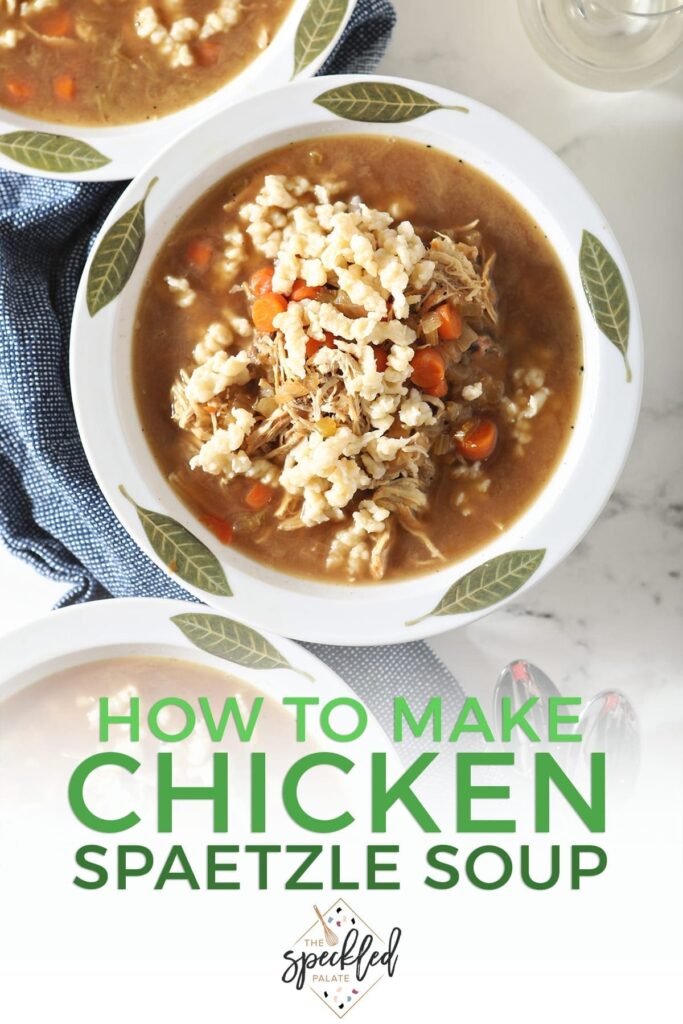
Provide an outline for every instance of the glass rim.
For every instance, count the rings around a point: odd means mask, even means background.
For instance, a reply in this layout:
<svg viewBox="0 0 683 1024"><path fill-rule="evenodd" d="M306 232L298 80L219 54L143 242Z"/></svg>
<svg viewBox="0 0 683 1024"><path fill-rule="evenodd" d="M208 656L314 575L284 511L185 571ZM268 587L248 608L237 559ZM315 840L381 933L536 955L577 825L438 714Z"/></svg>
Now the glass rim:
<svg viewBox="0 0 683 1024"><path fill-rule="evenodd" d="M643 6L643 0L597 0L597 5L606 7L609 11L629 17L639 18L649 20L666 17L676 14L683 13L683 3L678 0L655 0L658 9L649 11L635 8ZM584 7L585 0L571 0L580 9ZM585 12L584 16L589 17Z"/></svg>

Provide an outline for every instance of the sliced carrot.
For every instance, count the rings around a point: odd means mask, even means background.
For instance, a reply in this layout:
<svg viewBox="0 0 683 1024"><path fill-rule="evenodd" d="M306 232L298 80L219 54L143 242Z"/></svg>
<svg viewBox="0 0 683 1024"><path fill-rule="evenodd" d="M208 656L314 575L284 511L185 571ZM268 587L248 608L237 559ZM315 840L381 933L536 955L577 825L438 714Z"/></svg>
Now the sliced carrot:
<svg viewBox="0 0 683 1024"><path fill-rule="evenodd" d="M307 286L305 281L298 279L294 284L291 293L291 299L294 301L301 301L305 299L315 299L318 297L320 290L319 288Z"/></svg>
<svg viewBox="0 0 683 1024"><path fill-rule="evenodd" d="M193 47L194 53L198 63L203 67L208 67L217 64L221 55L221 46L216 42L209 39L196 42Z"/></svg>
<svg viewBox="0 0 683 1024"><path fill-rule="evenodd" d="M441 398L445 397L448 392L448 382L444 379L432 388L427 388L423 389L424 394L434 397Z"/></svg>
<svg viewBox="0 0 683 1024"><path fill-rule="evenodd" d="M387 367L388 361L388 351L384 348L378 347L374 349L374 356L377 370L381 373L384 373Z"/></svg>
<svg viewBox="0 0 683 1024"><path fill-rule="evenodd" d="M458 340L462 332L462 320L459 312L455 306L450 303L445 303L434 310L441 317L441 322L438 328L438 333L441 340L448 341Z"/></svg>
<svg viewBox="0 0 683 1024"><path fill-rule="evenodd" d="M322 347L331 348L335 348L335 340L333 335L329 332L325 332L325 337L323 341L310 337L309 337L306 348L306 358L311 359Z"/></svg>
<svg viewBox="0 0 683 1024"><path fill-rule="evenodd" d="M19 103L29 101L35 94L35 84L31 81L27 79L23 79L12 76L8 76L5 80L5 88L10 98L14 101Z"/></svg>
<svg viewBox="0 0 683 1024"><path fill-rule="evenodd" d="M76 95L76 85L75 80L72 75L66 74L61 74L54 77L52 83L54 96L58 99L65 102L70 102L74 100Z"/></svg>
<svg viewBox="0 0 683 1024"><path fill-rule="evenodd" d="M223 544L228 545L232 543L233 539L233 527L228 521L211 515L206 515L201 518L204 523L218 539Z"/></svg>
<svg viewBox="0 0 683 1024"><path fill-rule="evenodd" d="M214 252L212 244L206 239L197 238L190 241L187 246L186 251L186 255L189 262L195 270L206 270L211 262Z"/></svg>
<svg viewBox="0 0 683 1024"><path fill-rule="evenodd" d="M274 490L258 480L250 489L245 498L245 502L247 507L254 511L259 511L266 507L272 500L274 496Z"/></svg>
<svg viewBox="0 0 683 1024"><path fill-rule="evenodd" d="M259 296L272 292L272 283L275 269L271 266L264 266L253 273L250 279L250 287L254 295Z"/></svg>
<svg viewBox="0 0 683 1024"><path fill-rule="evenodd" d="M423 389L437 388L445 379L445 365L443 357L435 347L417 349L413 358L411 379L414 384Z"/></svg>
<svg viewBox="0 0 683 1024"><path fill-rule="evenodd" d="M253 322L257 330L266 333L271 333L275 330L274 319L281 313L286 311L288 306L287 299L282 295L270 292L257 298L252 307L252 316Z"/></svg>
<svg viewBox="0 0 683 1024"><path fill-rule="evenodd" d="M69 11L58 8L47 12L37 21L36 28L39 34L47 37L56 38L63 38L72 35L74 30L74 21L72 16Z"/></svg>
<svg viewBox="0 0 683 1024"><path fill-rule="evenodd" d="M498 441L498 428L494 420L487 418L468 421L463 428L464 436L456 439L456 449L462 457L471 462L482 461L489 458L495 451Z"/></svg>

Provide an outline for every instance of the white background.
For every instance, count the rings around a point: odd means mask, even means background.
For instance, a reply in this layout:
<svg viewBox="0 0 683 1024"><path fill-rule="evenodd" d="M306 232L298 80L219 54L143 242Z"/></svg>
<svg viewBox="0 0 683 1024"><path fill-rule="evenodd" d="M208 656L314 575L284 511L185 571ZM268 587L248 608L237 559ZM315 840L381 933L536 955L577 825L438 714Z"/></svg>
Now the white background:
<svg viewBox="0 0 683 1024"><path fill-rule="evenodd" d="M643 732L645 764L654 772L655 752L680 742L683 713L680 691L683 496L681 279L683 130L683 76L648 93L612 95L589 92L562 80L541 63L522 32L514 0L396 0L400 23L380 70L452 87L510 115L560 154L593 193L622 244L636 282L644 318L647 374L643 414L634 450L615 497L584 543L564 564L523 599L471 627L441 637L432 645L458 676L467 691L488 700L499 669L514 657L528 657L552 676L564 692L586 697L608 686L626 691L636 707ZM438 930L441 941L453 935L453 967L447 966L448 949L432 950L426 935L422 977L406 963L402 978L355 1012L354 1022L392 1015L400 1024L422 1007L436 1019L466 1017L471 1021L670 1020L678 1013L672 957L680 905L674 880L667 900L667 878L651 879L665 846L668 857L680 843L678 778L656 777L649 780L660 787L672 784L672 803L639 849L630 885L583 905L584 932L575 919L569 945L556 909L534 904L531 928L520 921L517 933L507 915L521 912L496 894L481 895L473 918L444 903L450 926ZM59 1020L228 1020L231 1016L227 965L186 963L143 966L105 964L17 966L2 983L5 1001L16 995L8 1022L47 1020L45 1007L52 1006ZM0 551L0 616L6 629L47 612L62 590ZM324 1011L291 999L273 1012L273 1020L325 1020ZM491 941L491 963L483 941L474 941L474 961L467 961L467 931L481 932L483 922L494 936L503 929L508 943ZM60 1010L65 992L80 992L90 1011ZM130 928L154 930L154 919L139 920L131 903ZM40 913L27 896L27 909L41 928ZM250 970L258 986L261 972L255 963ZM246 1004L238 1016L249 1018Z"/></svg>

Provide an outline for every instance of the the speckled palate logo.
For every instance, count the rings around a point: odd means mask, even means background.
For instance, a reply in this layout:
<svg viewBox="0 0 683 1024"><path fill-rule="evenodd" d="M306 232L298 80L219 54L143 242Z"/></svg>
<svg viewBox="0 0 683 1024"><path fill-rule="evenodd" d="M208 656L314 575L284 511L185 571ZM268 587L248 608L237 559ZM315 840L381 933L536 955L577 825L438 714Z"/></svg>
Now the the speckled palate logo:
<svg viewBox="0 0 683 1024"><path fill-rule="evenodd" d="M340 1018L361 1001L382 979L393 977L398 960L398 948L401 936L401 928L393 927L386 940L371 928L346 901L339 899L323 910L314 904L312 923L284 954L286 965L282 978L284 983L294 985L298 991L308 990Z"/></svg>

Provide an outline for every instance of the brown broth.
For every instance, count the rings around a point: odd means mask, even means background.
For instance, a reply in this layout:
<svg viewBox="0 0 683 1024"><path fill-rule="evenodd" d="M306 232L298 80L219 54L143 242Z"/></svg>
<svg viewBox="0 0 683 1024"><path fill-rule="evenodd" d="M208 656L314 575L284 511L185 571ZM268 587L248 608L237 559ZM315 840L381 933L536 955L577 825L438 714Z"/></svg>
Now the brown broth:
<svg viewBox="0 0 683 1024"><path fill-rule="evenodd" d="M566 447L578 405L582 368L582 343L574 298L558 257L543 232L513 197L480 171L436 149L386 137L350 136L295 143L259 158L215 186L187 212L165 242L150 273L138 310L133 353L133 375L142 427L161 470L194 513L230 520L243 514L247 481L239 478L224 487L217 478L189 469L187 462L195 450L170 417L170 389L179 369L191 363L193 347L204 329L227 307L241 315L249 315L245 295L227 296L210 272L200 281L193 277L183 252L189 240L199 235L220 245L224 231L236 220L235 205L225 212L222 206L239 194L239 203L251 201L266 174L303 175L314 181L331 176L345 181L344 200L358 193L366 204L390 211L394 202L417 227L441 231L478 219L488 250L497 252L494 276L499 297L498 337L507 353L490 372L501 375L509 387L515 370L541 368L552 394L533 422L532 438L521 453L515 439L503 424L496 454L485 464L490 487L484 494L474 480L454 481L449 468L440 469L431 488L430 512L421 520L449 562L460 560L493 540L525 512L551 477ZM265 528L256 534L235 531L233 545L243 553L285 573L343 582L343 576L325 570L325 555L340 523L330 523L289 533L276 530L275 502L267 508ZM427 558L423 544L401 530L390 555L387 578L420 575L444 564ZM178 309L169 299L165 275L188 275L198 298L189 309ZM243 275L262 265L264 257L252 252ZM459 492L466 494L462 507L455 504Z"/></svg>
<svg viewBox="0 0 683 1024"><path fill-rule="evenodd" d="M66 36L51 38L34 34L26 28L41 30L52 9L24 19L0 10L0 34L15 28L26 33L14 49L0 49L0 105L19 113L57 123L99 126L127 124L154 119L174 112L206 97L237 76L260 54L259 35L265 30L271 42L291 7L293 0L242 0L242 14L237 24L207 40L210 45L203 58L194 42L189 45L197 60L193 66L172 68L149 39L139 38L134 29L134 16L145 4L138 0L96 3L91 0L61 0L58 10L70 16L71 26ZM199 22L216 7L216 0L185 0L182 15L196 18ZM88 39L78 39L77 28L88 32ZM161 11L163 4L151 4ZM199 63L210 58L212 63Z"/></svg>

